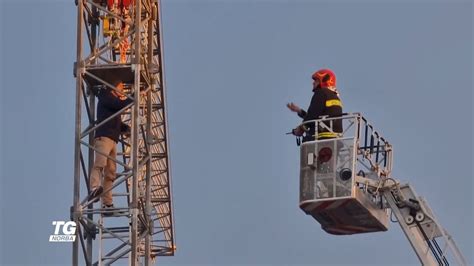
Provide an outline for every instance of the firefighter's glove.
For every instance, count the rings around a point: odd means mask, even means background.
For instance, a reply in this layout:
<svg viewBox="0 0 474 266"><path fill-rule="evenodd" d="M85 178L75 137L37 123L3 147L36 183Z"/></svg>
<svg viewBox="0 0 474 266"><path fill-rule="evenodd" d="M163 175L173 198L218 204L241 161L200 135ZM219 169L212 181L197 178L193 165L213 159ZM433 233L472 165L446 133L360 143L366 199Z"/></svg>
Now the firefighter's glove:
<svg viewBox="0 0 474 266"><path fill-rule="evenodd" d="M303 135L305 131L303 126L300 126L296 127L296 128L292 130L292 134L296 136L301 136Z"/></svg>

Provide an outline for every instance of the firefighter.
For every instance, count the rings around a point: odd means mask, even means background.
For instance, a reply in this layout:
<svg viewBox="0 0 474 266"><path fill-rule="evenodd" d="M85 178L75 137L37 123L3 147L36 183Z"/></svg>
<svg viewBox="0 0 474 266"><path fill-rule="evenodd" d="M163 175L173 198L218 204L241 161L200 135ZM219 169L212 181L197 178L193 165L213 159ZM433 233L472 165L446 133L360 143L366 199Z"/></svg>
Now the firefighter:
<svg viewBox="0 0 474 266"><path fill-rule="evenodd" d="M322 116L335 117L342 116L342 104L336 86L336 76L330 69L322 69L317 71L312 75L313 83L313 95L307 112L292 102L287 104L287 106L292 112L296 112L303 119L303 123L307 121L319 119ZM332 122L332 129L331 127L331 123L328 121L323 122L325 126L321 125L318 128L318 133L316 137L315 126L313 122L305 125L301 125L294 129L293 129L292 133L297 136L302 136L306 132L305 136L303 138L303 142L308 141L340 137L342 134L342 119L334 119Z"/></svg>

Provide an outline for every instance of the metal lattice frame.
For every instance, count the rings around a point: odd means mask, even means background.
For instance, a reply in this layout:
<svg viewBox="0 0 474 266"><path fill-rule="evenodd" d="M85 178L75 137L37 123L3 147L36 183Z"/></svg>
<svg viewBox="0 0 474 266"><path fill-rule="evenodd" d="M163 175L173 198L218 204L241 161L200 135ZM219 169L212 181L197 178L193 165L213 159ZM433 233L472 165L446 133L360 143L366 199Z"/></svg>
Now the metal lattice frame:
<svg viewBox="0 0 474 266"><path fill-rule="evenodd" d="M71 211L71 217L78 225L76 241L73 245L72 264L101 265L111 264L121 259L128 259L130 265L136 265L141 262L149 266L156 256L172 256L175 251L170 167L163 66L161 18L159 0L133 0L127 18L107 7L106 0L77 0L77 60L75 64L76 88L76 121L73 207ZM113 217L104 218L102 214L111 211L102 209L99 204L92 204L87 198L89 191L89 177L94 161L95 148L93 144L95 130L105 122L98 123L95 119L96 100L92 92L98 89L110 88L117 89L112 85L115 78L123 79L128 96L134 102L113 116L121 116L123 121L131 127L131 137L121 136L116 161L118 168L118 174L113 186L115 208ZM104 18L112 18L125 28L115 37L103 37ZM131 42L129 48L119 52L117 47L127 42ZM82 118L85 111L86 119ZM121 58L117 59L119 53Z"/></svg>

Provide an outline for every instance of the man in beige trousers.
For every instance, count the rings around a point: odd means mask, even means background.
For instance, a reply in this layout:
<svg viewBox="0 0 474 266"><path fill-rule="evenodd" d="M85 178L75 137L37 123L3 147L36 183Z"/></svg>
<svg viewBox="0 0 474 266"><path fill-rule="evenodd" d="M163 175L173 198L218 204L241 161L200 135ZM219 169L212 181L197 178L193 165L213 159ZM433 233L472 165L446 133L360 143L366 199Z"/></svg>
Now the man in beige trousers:
<svg viewBox="0 0 474 266"><path fill-rule="evenodd" d="M91 191L88 198L94 202L98 202L101 196L104 209L114 209L112 194L112 189L113 183L116 177L116 147L120 134L127 130L128 126L122 122L120 114L115 116L96 129L94 144L95 150L95 160L90 177L90 185ZM97 122L98 124L116 114L116 113L134 101L123 95L123 84L120 80L114 83L117 90L107 89L100 91L97 95L98 99L97 110ZM112 215L113 211L109 212L105 212L104 215ZM103 177L103 185L101 185L101 177Z"/></svg>

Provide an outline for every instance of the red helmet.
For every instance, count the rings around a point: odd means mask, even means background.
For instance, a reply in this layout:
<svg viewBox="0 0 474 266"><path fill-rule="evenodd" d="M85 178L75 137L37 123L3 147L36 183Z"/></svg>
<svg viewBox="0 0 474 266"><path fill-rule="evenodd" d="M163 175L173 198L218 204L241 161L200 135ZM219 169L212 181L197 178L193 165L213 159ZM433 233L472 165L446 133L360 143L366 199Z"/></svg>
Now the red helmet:
<svg viewBox="0 0 474 266"><path fill-rule="evenodd" d="M312 77L313 80L318 80L319 82L318 88L322 88L335 87L336 85L336 77L334 73L330 70L328 69L320 69L313 74Z"/></svg>

